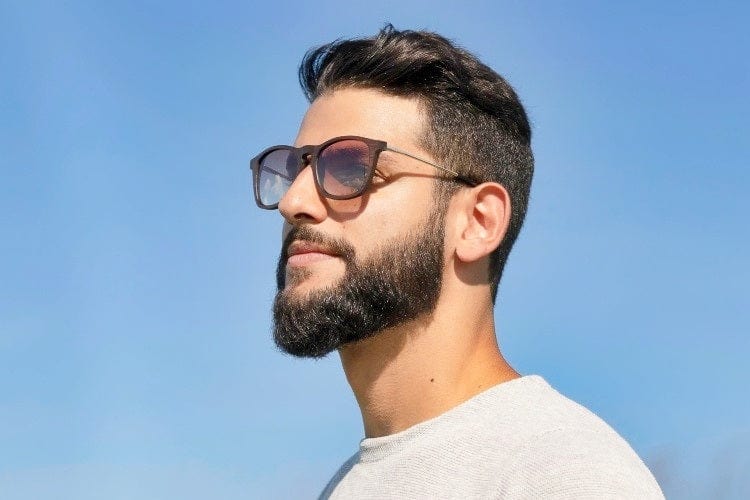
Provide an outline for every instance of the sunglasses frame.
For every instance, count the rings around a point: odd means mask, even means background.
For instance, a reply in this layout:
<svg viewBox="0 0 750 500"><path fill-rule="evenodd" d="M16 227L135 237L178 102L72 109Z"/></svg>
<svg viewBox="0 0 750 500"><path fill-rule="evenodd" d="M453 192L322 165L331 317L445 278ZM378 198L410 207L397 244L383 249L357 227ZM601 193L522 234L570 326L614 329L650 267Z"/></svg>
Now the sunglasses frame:
<svg viewBox="0 0 750 500"><path fill-rule="evenodd" d="M345 200L357 198L362 195L371 184L380 153L384 151L388 151L403 155L434 167L451 175L451 177L442 179L457 181L474 188L478 183L454 171L412 154L395 148L389 147L385 141L350 135L331 138L319 145L307 145L299 147L284 145L271 146L253 158L250 163L252 173L255 201L259 208L270 210L277 209L279 202L272 204L265 204L261 202L260 191L260 175L261 161L273 151L286 150L295 155L299 167L294 178L289 180L293 183L301 171L308 165L312 167L315 187L320 196L334 200ZM358 141L367 145L370 160L365 178L361 188L350 194L342 195L336 195L329 193L325 190L319 177L318 164L320 152L335 143L348 140ZM275 172L280 176L286 177L279 172Z"/></svg>

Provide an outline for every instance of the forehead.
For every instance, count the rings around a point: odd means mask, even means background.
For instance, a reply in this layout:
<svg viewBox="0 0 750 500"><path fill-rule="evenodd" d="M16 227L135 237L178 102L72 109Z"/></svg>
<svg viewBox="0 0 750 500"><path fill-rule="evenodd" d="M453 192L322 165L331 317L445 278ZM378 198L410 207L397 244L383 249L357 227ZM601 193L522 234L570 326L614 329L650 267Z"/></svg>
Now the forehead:
<svg viewBox="0 0 750 500"><path fill-rule="evenodd" d="M323 94L312 102L303 119L294 146L318 144L336 136L355 135L385 141L392 147L406 147L417 144L424 121L422 108L417 99L394 96L372 89L342 88Z"/></svg>

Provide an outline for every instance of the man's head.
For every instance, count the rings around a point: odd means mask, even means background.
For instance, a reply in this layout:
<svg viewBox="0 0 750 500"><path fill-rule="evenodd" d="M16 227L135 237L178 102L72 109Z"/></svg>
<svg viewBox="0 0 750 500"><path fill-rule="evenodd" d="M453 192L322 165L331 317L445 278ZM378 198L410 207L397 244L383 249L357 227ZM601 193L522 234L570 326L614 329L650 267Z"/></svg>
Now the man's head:
<svg viewBox="0 0 750 500"><path fill-rule="evenodd" d="M388 24L375 38L337 41L309 51L304 58L299 70L300 83L309 101L333 90L346 87L375 89L390 95L417 99L424 113L424 126L418 138L420 145L438 162L477 182L496 182L507 188L512 204L511 222L503 241L490 258L489 275L494 300L505 263L525 218L533 172L533 158L530 145L531 129L524 109L512 87L499 75L471 54L437 34L412 31L398 31ZM438 200L444 204L456 186L437 182Z"/></svg>
<svg viewBox="0 0 750 500"><path fill-rule="evenodd" d="M475 202L487 193L505 193L505 205L497 210L504 220L500 234L483 255L481 276L494 300L503 265L522 223L528 197L533 162L529 146L529 126L523 109L508 83L469 54L435 34L393 30L389 25L374 39L335 42L307 54L300 69L300 80L311 105L301 125L295 146L321 145L339 136L363 136L386 144L370 159L374 167L372 183L352 199L333 199L324 168L336 156L312 147L296 151L288 177L282 176L278 208L287 221L278 274L279 291L274 308L276 342L286 351L301 356L321 356L346 343L366 338L380 331L431 312L439 300L443 275L450 261L443 221L456 193L473 189ZM477 214L496 206L489 202L477 207ZM474 182L457 182L457 174Z"/></svg>

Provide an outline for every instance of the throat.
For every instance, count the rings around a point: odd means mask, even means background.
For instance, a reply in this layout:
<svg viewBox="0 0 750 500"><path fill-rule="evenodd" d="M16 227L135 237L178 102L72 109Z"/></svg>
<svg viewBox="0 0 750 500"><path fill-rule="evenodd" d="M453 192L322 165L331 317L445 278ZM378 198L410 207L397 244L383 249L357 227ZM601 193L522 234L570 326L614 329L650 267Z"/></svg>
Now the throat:
<svg viewBox="0 0 750 500"><path fill-rule="evenodd" d="M468 356L466 351L445 349L439 345L440 334L430 329L404 327L384 331L368 339L341 347L339 351L345 373L360 406L366 437L380 437L403 431L414 425L438 416L493 386L519 376L504 360L497 348L473 350L474 356Z"/></svg>

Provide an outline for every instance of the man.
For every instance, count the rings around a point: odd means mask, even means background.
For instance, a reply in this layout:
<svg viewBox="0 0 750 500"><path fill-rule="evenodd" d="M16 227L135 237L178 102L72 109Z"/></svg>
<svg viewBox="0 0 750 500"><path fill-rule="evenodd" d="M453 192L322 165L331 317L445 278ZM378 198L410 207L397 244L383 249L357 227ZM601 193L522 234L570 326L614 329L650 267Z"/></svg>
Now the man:
<svg viewBox="0 0 750 500"><path fill-rule="evenodd" d="M323 498L662 498L662 493L650 473L628 444L599 418L555 391L539 376L521 376L505 361L496 342L493 308L503 267L524 220L533 169L529 123L520 101L505 80L473 56L433 33L394 30L389 24L375 38L338 41L307 53L300 68L300 80L310 103L294 145L268 148L252 160L255 197L260 208L279 210L284 219L284 239L277 272L278 292L274 305L274 337L279 348L295 356L322 357L336 349L361 409L365 432L359 451L340 468L322 493Z"/></svg>

